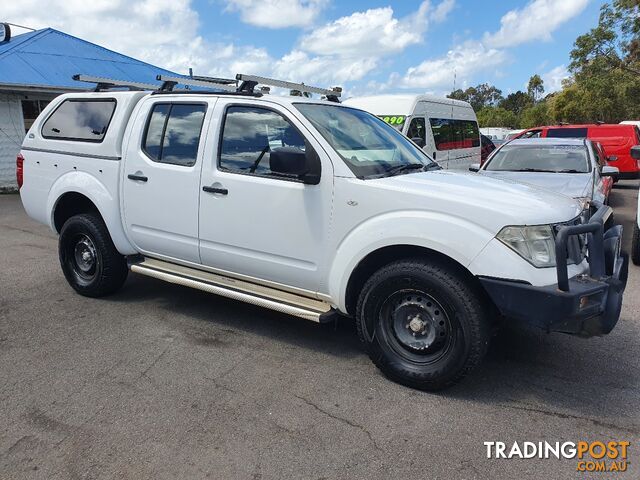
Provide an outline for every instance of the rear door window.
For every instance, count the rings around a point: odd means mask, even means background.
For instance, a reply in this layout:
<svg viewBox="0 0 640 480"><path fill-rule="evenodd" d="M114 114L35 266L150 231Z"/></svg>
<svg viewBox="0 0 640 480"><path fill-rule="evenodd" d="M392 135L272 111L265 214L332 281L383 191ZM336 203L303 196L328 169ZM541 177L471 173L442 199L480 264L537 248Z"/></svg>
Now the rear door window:
<svg viewBox="0 0 640 480"><path fill-rule="evenodd" d="M206 111L206 105L202 104L164 103L156 103L153 108L149 117L142 147L149 158L156 162L184 166L192 166L196 163L203 122Z"/></svg>
<svg viewBox="0 0 640 480"><path fill-rule="evenodd" d="M116 99L83 99L79 98L64 100L44 123L42 129L42 136L49 139L66 140L88 142L102 142L106 134L116 107Z"/></svg>
<svg viewBox="0 0 640 480"><path fill-rule="evenodd" d="M587 128L549 128L546 137L551 138L587 138L587 134L588 130Z"/></svg>

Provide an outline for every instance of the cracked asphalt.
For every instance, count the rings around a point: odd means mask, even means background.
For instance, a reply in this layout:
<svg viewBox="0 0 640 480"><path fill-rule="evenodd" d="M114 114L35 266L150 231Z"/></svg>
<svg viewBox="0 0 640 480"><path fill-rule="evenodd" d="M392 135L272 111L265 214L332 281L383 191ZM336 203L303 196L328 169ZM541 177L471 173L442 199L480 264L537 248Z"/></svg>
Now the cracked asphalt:
<svg viewBox="0 0 640 480"><path fill-rule="evenodd" d="M462 478L466 479L583 478L587 475L576 472L576 460L487 460L484 441L630 441L630 466L624 475L591 474L593 478L638 478L640 474L640 267L632 266L620 323L610 335L590 340L507 328L495 337L484 364L460 385L437 395L415 391L387 381L362 352L351 320L324 326L132 274L121 293L100 301L79 296L67 285L59 269L55 234L26 217L17 195L0 196L0 479L188 478L239 479ZM639 182L621 182L610 199L617 219L630 232Z"/></svg>

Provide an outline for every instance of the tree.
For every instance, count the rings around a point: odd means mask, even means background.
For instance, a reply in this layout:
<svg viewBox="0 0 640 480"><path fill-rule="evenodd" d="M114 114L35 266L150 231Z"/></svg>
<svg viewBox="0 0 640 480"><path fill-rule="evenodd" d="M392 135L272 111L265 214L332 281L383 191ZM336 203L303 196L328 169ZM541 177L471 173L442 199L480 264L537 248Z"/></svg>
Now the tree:
<svg viewBox="0 0 640 480"><path fill-rule="evenodd" d="M542 79L538 74L534 74L530 79L528 83L527 91L528 95L532 98L534 103L538 102L544 92L544 83Z"/></svg>
<svg viewBox="0 0 640 480"><path fill-rule="evenodd" d="M521 91L517 91L510 94L497 105L504 109L508 110L512 112L517 116L519 116L523 110L533 104L532 98L528 94Z"/></svg>
<svg viewBox="0 0 640 480"><path fill-rule="evenodd" d="M480 127L495 127L516 128L518 124L517 116L512 112L503 108L498 107L488 106L477 111L477 117Z"/></svg>
<svg viewBox="0 0 640 480"><path fill-rule="evenodd" d="M522 128L528 128L545 125L552 123L551 117L549 113L549 107L547 102L543 101L523 110L521 115L519 127Z"/></svg>
<svg viewBox="0 0 640 480"><path fill-rule="evenodd" d="M470 87L465 90L457 89L451 92L447 97L450 98L469 102L474 110L478 111L485 107L496 105L502 98L502 92L494 86L484 83L474 87Z"/></svg>

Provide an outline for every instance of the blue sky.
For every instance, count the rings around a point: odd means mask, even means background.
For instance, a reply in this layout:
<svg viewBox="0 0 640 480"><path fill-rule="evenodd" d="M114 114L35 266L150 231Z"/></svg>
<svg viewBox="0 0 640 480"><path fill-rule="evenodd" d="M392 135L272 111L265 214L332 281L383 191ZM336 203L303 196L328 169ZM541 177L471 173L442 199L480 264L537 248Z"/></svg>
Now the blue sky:
<svg viewBox="0 0 640 480"><path fill-rule="evenodd" d="M510 2L457 0L396 1L372 0L340 1L334 0L93 0L24 0L3 6L3 20L39 28L50 26L161 66L181 72L193 67L196 74L229 75L239 72L260 74L325 85L344 85L351 94L406 91L444 94L452 89L456 71L456 86L461 88L483 82L494 84L505 93L522 89L531 75L537 73L543 76L548 91L559 88L561 79L565 76L574 39L596 25L601 2L593 0L524 0Z"/></svg>

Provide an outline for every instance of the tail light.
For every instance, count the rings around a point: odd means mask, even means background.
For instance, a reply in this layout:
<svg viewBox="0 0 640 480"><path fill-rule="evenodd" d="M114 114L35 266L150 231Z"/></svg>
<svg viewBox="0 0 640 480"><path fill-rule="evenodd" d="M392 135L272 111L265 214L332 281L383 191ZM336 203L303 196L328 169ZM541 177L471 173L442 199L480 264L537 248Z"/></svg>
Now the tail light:
<svg viewBox="0 0 640 480"><path fill-rule="evenodd" d="M24 157L20 154L19 153L16 159L16 177L19 190L22 187L24 178Z"/></svg>

